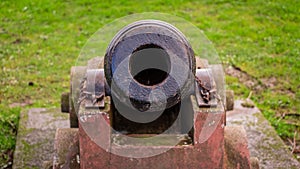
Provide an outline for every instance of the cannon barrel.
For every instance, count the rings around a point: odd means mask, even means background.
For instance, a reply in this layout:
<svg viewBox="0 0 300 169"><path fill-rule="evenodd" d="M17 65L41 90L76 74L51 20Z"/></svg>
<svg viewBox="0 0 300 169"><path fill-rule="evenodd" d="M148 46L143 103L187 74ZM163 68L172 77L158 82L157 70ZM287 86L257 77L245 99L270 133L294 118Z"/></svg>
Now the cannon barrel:
<svg viewBox="0 0 300 169"><path fill-rule="evenodd" d="M124 100L124 96L128 97L131 103L124 102L126 105L130 104L135 106L139 111L147 111L151 105L154 110L169 108L180 102L188 93L193 83L192 78L195 74L195 58L193 50L185 37L178 29L168 23L156 20L142 20L131 24L125 27L115 35L107 49L104 60L104 67L105 75L108 85L111 86L112 95L119 100Z"/></svg>

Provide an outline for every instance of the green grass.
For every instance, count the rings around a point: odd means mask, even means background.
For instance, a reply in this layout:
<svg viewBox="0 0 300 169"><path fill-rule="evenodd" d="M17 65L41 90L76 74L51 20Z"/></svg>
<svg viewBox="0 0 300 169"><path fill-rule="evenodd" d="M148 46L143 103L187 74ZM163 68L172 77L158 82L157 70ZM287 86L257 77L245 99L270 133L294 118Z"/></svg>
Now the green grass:
<svg viewBox="0 0 300 169"><path fill-rule="evenodd" d="M300 2L289 0L267 1L260 0L252 1L228 1L224 0L210 1L189 1L175 0L159 1L155 0L142 2L122 0L113 2L107 1L100 2L83 0L79 1L55 1L51 0L39 1L35 0L13 1L1 0L0 5L0 61L1 65L0 74L0 143L1 155L15 147L15 132L21 107L10 108L9 104L27 102L32 103L24 107L59 107L60 93L69 89L69 75L70 67L75 64L76 59L81 49L89 37L101 27L117 18L133 13L146 12L164 12L179 16L191 22L201 29L214 44L224 64L237 66L250 75L258 79L277 78L273 88L252 94L252 98L282 138L292 137L295 130L299 131L299 119L288 117L282 118L284 114L300 112L300 28ZM243 85L235 77L226 77L230 87L235 90L239 97L244 98L249 94L250 89ZM5 165L8 160L6 156L0 159L0 166ZM29 86L28 82L33 82L34 86Z"/></svg>

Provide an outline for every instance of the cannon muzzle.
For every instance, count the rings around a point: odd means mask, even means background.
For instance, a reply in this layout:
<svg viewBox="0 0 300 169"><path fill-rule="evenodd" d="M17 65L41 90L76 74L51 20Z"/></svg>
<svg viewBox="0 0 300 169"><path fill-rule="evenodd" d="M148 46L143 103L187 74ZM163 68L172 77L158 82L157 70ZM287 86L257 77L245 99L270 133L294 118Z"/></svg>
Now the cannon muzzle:
<svg viewBox="0 0 300 169"><path fill-rule="evenodd" d="M112 97L125 103L125 105L132 105L140 111L157 111L172 107L187 95L193 83L192 78L195 74L195 59L193 50L183 34L175 27L165 22L154 20L143 20L131 24L120 30L112 40L105 55L104 64L105 76L108 84L111 88Z"/></svg>

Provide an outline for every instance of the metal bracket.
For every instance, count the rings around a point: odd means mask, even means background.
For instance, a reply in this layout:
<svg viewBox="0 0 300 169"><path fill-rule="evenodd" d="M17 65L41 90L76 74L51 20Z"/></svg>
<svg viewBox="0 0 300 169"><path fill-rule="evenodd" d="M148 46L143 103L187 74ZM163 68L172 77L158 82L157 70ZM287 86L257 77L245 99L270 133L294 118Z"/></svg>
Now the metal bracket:
<svg viewBox="0 0 300 169"><path fill-rule="evenodd" d="M87 90L83 91L86 95L85 102L85 108L104 108L105 104L104 105L105 89L105 81L104 70L102 69L88 69L87 72L86 85L86 89Z"/></svg>
<svg viewBox="0 0 300 169"><path fill-rule="evenodd" d="M197 102L199 107L217 107L217 98L215 97L216 95L216 86L213 78L211 69L207 68L205 69L196 69L196 75L195 93Z"/></svg>

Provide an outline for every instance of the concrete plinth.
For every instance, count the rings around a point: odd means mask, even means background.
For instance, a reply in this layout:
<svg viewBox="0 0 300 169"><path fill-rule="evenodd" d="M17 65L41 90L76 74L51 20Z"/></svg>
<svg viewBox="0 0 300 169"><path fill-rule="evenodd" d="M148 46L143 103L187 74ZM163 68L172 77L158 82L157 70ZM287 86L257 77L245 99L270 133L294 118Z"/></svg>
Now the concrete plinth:
<svg viewBox="0 0 300 169"><path fill-rule="evenodd" d="M54 141L55 135L57 128L69 128L69 115L60 113L60 109L57 108L53 109L36 108L21 112L18 131L16 147L14 154L13 169L51 168L53 159L54 147Z"/></svg>
<svg viewBox="0 0 300 169"><path fill-rule="evenodd" d="M55 133L57 128L69 128L69 115L60 113L60 109L31 109L26 112L22 112L20 120L13 166L14 169L25 168L47 168L51 167L54 153L54 143ZM258 108L246 108L241 106L241 101L238 100L234 102L235 110L227 112L227 126L233 126L240 125L244 126L248 139L248 145L251 157L257 157L259 164L262 169L267 168L300 168L300 164L293 156L287 147L276 133L273 127L271 127L268 121L262 115ZM65 132L71 131L71 137L67 137L72 141L68 141L68 145L71 151L58 151L56 152L61 153L56 160L60 164L70 164L75 161L80 161L80 157L72 153L78 150L73 150L75 142L71 138L77 138L76 129L60 130L60 136L66 136ZM69 155L76 158L70 161L64 159ZM57 141L63 143L64 141L64 137L57 137ZM66 152L65 156L60 152ZM238 142L233 144L238 145Z"/></svg>
<svg viewBox="0 0 300 169"><path fill-rule="evenodd" d="M292 154L284 143L277 134L275 130L265 118L257 107L251 108L247 108L242 106L242 101L238 100L234 104L234 111L227 111L227 125L229 126L242 125L246 131L248 140L248 145L250 152L251 157L257 157L259 161L260 168L264 169L285 168L300 168L299 162L294 158Z"/></svg>

